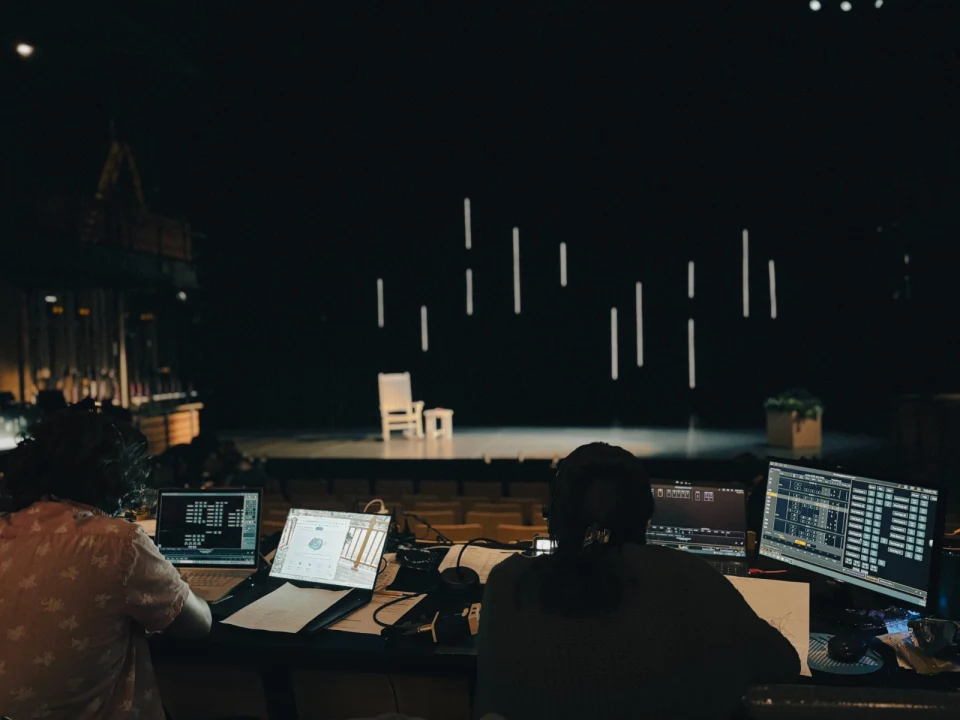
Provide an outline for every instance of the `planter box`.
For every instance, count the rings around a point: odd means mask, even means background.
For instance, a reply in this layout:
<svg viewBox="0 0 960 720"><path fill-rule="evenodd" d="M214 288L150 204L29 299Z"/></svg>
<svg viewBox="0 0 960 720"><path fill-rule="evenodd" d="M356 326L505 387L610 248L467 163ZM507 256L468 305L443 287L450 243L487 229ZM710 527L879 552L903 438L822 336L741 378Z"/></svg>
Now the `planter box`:
<svg viewBox="0 0 960 720"><path fill-rule="evenodd" d="M805 448L820 447L822 443L822 417L815 419L801 419L797 421L797 412L767 412L767 441L770 446L792 448Z"/></svg>

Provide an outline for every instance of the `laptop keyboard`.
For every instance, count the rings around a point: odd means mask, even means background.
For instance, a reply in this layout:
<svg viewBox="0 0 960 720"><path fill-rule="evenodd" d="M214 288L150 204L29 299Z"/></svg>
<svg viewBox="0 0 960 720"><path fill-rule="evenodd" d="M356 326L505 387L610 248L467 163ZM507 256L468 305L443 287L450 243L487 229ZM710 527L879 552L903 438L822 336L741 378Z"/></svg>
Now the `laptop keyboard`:
<svg viewBox="0 0 960 720"><path fill-rule="evenodd" d="M747 577L749 573L747 564L741 561L723 560L707 560L707 563L721 574L734 576Z"/></svg>
<svg viewBox="0 0 960 720"><path fill-rule="evenodd" d="M207 587L219 587L229 585L241 579L234 575L229 575L210 571L196 572L183 573L184 579L191 585Z"/></svg>

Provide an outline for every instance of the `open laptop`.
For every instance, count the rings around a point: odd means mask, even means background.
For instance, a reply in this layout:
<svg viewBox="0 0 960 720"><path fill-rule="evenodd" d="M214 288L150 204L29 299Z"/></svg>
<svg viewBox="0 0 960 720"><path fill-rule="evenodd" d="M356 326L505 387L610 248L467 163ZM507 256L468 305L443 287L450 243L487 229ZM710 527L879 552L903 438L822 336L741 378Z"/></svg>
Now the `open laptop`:
<svg viewBox="0 0 960 720"><path fill-rule="evenodd" d="M648 543L670 547L701 555L714 568L726 575L748 576L746 543L747 529L745 491L741 488L713 485L698 485L683 481L651 483L655 504L654 513L646 535Z"/></svg>
<svg viewBox="0 0 960 720"><path fill-rule="evenodd" d="M205 490L161 489L158 495L157 518L155 541L163 556L180 570L181 575L198 597L208 601L221 599L258 569L262 491L258 489L226 488Z"/></svg>
<svg viewBox="0 0 960 720"><path fill-rule="evenodd" d="M351 591L304 628L304 632L313 632L333 623L371 601L392 518L386 515L303 509L290 509L270 572L271 585L280 585L288 581L298 586Z"/></svg>

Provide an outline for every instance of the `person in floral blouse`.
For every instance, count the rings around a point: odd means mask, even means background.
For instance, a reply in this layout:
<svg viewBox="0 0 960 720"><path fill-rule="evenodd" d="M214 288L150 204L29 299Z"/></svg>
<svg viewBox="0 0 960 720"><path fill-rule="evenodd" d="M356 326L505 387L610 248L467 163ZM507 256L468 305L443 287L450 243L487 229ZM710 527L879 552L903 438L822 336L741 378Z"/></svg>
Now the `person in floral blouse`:
<svg viewBox="0 0 960 720"><path fill-rule="evenodd" d="M209 632L212 620L208 604L196 597L140 527L121 518L124 510L143 505L150 465L144 437L134 429L95 410L73 408L56 413L36 426L10 455L0 491L0 717L96 720L163 720L164 715L149 656L146 636L160 631L185 637L201 637Z"/></svg>

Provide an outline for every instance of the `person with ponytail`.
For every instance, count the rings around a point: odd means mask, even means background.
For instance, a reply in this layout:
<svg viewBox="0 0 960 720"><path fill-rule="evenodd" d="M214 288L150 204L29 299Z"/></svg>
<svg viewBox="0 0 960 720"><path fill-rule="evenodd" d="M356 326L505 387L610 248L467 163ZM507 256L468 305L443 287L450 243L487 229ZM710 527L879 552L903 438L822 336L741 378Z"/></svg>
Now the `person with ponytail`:
<svg viewBox="0 0 960 720"><path fill-rule="evenodd" d="M757 684L794 681L800 673L799 655L782 635L755 614L733 585L696 555L645 543L646 529L654 510L654 499L642 463L627 450L602 443L581 446L562 461L553 482L547 520L557 548L553 554L531 558L517 554L492 570L485 588L478 639L478 671L475 716L496 713L509 720L560 720L591 717L726 718L733 716L747 687Z"/></svg>

